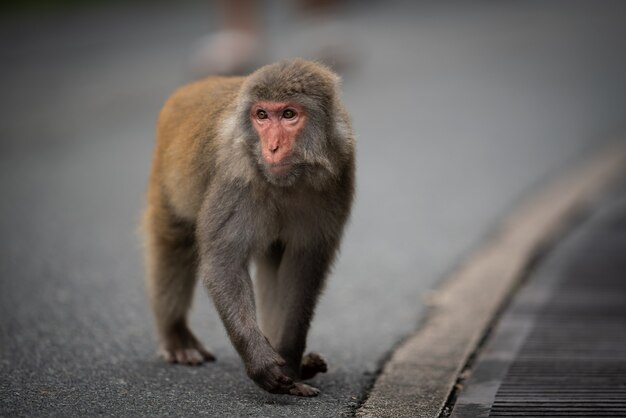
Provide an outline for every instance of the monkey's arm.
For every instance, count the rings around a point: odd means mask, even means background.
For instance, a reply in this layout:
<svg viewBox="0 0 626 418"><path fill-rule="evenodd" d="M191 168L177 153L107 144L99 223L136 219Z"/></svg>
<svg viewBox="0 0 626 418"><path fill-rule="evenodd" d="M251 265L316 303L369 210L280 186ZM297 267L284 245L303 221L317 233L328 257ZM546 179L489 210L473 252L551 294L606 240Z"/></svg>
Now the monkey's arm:
<svg viewBox="0 0 626 418"><path fill-rule="evenodd" d="M219 189L210 191L202 207L198 221L197 231L200 250L200 275L210 294L232 342L244 362L248 376L259 386L272 393L291 393L297 385L281 368L287 363L271 346L257 324L253 285L247 269L253 241L250 231L246 230L247 218L253 214L246 213L245 195L240 188L226 182L217 182Z"/></svg>

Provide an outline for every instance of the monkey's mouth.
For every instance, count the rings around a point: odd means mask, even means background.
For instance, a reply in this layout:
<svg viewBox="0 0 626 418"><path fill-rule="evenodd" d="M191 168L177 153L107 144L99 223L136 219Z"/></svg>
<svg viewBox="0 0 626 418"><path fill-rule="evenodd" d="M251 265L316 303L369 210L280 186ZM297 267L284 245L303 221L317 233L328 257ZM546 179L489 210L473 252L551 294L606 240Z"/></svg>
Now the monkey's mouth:
<svg viewBox="0 0 626 418"><path fill-rule="evenodd" d="M278 163L276 164L271 164L268 168L271 173L275 175L284 175L288 173L291 169L293 164L289 163Z"/></svg>

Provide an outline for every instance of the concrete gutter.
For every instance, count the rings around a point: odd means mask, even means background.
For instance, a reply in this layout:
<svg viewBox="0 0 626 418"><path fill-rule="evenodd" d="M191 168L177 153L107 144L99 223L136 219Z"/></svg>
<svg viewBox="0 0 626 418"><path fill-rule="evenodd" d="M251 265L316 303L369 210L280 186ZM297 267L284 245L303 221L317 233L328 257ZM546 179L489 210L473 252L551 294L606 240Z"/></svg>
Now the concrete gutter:
<svg viewBox="0 0 626 418"><path fill-rule="evenodd" d="M561 233L576 214L582 210L600 193L626 174L626 142L620 142L604 150L571 172L560 178L532 197L509 217L486 244L461 265L459 269L446 279L435 294L431 310L422 327L399 346L385 365L366 400L356 413L356 417L440 417L461 373L500 311L523 278L526 270L545 247Z"/></svg>

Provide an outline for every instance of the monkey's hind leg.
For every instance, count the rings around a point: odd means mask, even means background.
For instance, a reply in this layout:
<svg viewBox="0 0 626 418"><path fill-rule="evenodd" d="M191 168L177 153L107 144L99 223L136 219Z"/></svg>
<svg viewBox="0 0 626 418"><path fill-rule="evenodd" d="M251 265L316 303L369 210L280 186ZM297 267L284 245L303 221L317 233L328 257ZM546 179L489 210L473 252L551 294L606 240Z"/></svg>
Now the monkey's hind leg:
<svg viewBox="0 0 626 418"><path fill-rule="evenodd" d="M193 225L174 220L163 208L150 206L145 213L144 227L147 238L146 253L147 285L150 302L155 316L160 343L159 353L167 362L195 365L216 359L204 347L190 330L187 324L187 316L191 303L196 280L197 258Z"/></svg>
<svg viewBox="0 0 626 418"><path fill-rule="evenodd" d="M310 353L303 356L309 325L325 273L326 268L307 270L314 273L309 276L301 268L303 263L300 258L288 253L283 257L284 248L278 258L275 246L266 256L257 258L257 283L262 330L272 345L286 361L284 372L296 381L307 380L322 372L327 372L327 363L318 353ZM305 396L316 396L320 391L304 383L297 383L292 391L292 395Z"/></svg>

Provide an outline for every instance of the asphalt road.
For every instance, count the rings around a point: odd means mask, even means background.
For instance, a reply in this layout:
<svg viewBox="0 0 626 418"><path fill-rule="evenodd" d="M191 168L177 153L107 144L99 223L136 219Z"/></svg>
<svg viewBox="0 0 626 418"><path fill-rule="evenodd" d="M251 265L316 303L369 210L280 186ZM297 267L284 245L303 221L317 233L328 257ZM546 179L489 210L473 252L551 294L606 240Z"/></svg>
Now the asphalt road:
<svg viewBox="0 0 626 418"><path fill-rule="evenodd" d="M358 197L342 252L320 305L309 340L309 347L326 355L331 370L312 382L323 391L316 400L266 395L249 382L204 291L198 291L191 322L193 328L218 357L217 363L195 368L168 365L155 358L156 341L143 289L140 240L137 231L153 141L153 127L158 109L170 91L187 79L190 45L212 28L209 9L195 4L102 9L55 16L2 17L0 29L0 249L0 415L96 415L334 416L352 413L386 355L403 336L416 329L426 307L422 297L497 225L498 220L534 187L626 131L626 5L617 1L479 2L441 5L406 1L359 10L355 3L335 25L349 43L354 66L344 76L344 99L351 112L358 137ZM308 38L296 24L285 25L283 12L271 20L272 57L300 55Z"/></svg>

